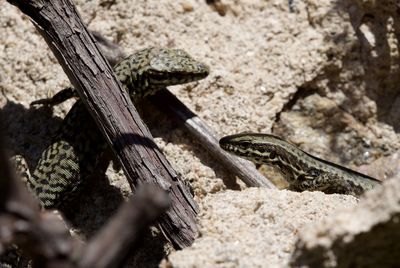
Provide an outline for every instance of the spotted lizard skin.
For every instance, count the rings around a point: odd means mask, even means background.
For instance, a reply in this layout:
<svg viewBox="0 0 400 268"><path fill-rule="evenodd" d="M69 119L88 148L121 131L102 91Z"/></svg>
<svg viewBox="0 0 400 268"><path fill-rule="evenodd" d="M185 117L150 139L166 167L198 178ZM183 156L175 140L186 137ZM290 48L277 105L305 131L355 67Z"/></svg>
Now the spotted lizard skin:
<svg viewBox="0 0 400 268"><path fill-rule="evenodd" d="M78 100L72 107L64 119L58 132L52 143L42 154L37 165L30 176L27 167L20 173L32 192L38 197L42 208L57 208L77 192L87 180L88 176L93 174L101 158L108 146L97 126L81 100ZM162 48L148 48L136 52L118 63L114 68L114 72L124 89L128 91L132 100L135 104L142 98L168 86L186 83L202 79L208 75L209 71L207 66L195 60L183 50ZM55 105L73 96L77 96L76 91L70 87L56 94L53 98L40 100L32 104ZM22 158L17 158L17 166L24 166Z"/></svg>

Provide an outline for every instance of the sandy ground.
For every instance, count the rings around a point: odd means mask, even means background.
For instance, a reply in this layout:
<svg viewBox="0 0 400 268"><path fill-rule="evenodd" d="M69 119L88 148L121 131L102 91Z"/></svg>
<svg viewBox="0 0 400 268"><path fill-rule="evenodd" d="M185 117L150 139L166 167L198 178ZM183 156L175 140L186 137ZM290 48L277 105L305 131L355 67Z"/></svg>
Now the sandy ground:
<svg viewBox="0 0 400 268"><path fill-rule="evenodd" d="M150 46L180 47L212 68L208 79L196 83L170 88L174 93L213 128L219 136L246 131L273 133L280 135L316 155L354 168L391 154L399 148L399 138L396 132L400 127L397 86L400 79L393 21L387 18L381 20L388 25L383 32L373 28L374 22L364 20L369 1L295 0L291 12L286 0L258 1L222 1L217 8L199 0L159 1L102 0L88 1L75 1L89 28L97 31L123 46L127 52ZM140 108L158 144L174 167L191 183L202 210L199 216L201 236L192 247L171 255L168 262L164 260L163 265L171 264L177 267L223 267L286 266L294 245L296 234L302 226L333 214L335 209L355 205L356 199L338 195L329 196L319 193L294 193L255 189L247 189L214 160L186 132L145 101ZM68 80L47 46L28 19L14 7L2 0L0 4L0 87L1 91L0 106L5 116L10 152L24 155L31 167L35 166L41 152L47 145L73 101L57 106L53 110L29 108L29 103L37 99L48 97L69 84ZM101 226L124 198L130 194L130 189L121 172L117 173L110 168L106 177L110 184L103 181L92 185L83 196L70 219L75 233L84 240ZM137 253L131 252L128 265L155 266L164 258L164 248L171 249L156 233L146 237ZM279 178L277 174L267 168L268 176Z"/></svg>

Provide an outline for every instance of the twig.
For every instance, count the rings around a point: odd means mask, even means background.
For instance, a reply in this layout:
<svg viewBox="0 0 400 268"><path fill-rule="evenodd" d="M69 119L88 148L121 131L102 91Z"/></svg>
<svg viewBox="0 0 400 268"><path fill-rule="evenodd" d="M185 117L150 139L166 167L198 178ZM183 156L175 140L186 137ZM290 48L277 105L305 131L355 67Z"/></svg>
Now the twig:
<svg viewBox="0 0 400 268"><path fill-rule="evenodd" d="M276 186L264 176L258 172L252 163L235 156L229 154L222 150L219 145L218 140L212 130L193 112L167 89L158 92L153 96L149 98L157 107L166 108L167 112L183 125L194 138L209 151L212 156L234 175L241 179L247 186L254 187L264 187L274 189L276 189ZM92 32L94 36L97 40L100 47L110 64L114 65L115 64L126 56L126 54L120 46L110 41L97 32Z"/></svg>
<svg viewBox="0 0 400 268"><path fill-rule="evenodd" d="M108 224L107 228L100 230L93 239L91 239L85 251L82 259L79 264L79 267L90 268L92 267L101 268L116 266L124 256L132 243L136 240L142 229L150 224L162 213L167 209L169 204L168 195L164 190L148 186L137 191L134 197L120 208L117 213Z"/></svg>
<svg viewBox="0 0 400 268"><path fill-rule="evenodd" d="M176 246L181 248L190 245L197 233L196 216L198 209L197 205L177 174L156 146L149 131L140 118L127 93L122 88L114 75L112 70L96 46L92 37L83 23L71 0L8 0L11 4L15 5L24 13L29 16L53 52L98 125L107 141L117 156L125 172L127 178L132 188L138 184L151 183L169 191L171 202L171 207L159 221L161 229L168 239Z"/></svg>
<svg viewBox="0 0 400 268"><path fill-rule="evenodd" d="M197 139L198 143L208 150L212 156L234 175L241 179L248 187L264 187L274 189L277 187L265 177L259 173L252 163L229 154L221 149L217 138L210 128L195 114L180 101L177 97L167 90L162 90L150 98L159 107L168 108L170 112L179 122L183 124L190 134Z"/></svg>

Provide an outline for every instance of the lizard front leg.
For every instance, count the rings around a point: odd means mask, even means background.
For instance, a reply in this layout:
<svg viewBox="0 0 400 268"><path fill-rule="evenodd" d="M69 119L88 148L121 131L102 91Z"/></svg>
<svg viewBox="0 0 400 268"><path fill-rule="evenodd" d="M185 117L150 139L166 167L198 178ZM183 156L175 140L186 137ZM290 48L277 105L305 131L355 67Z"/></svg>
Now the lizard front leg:
<svg viewBox="0 0 400 268"><path fill-rule="evenodd" d="M59 104L73 97L78 98L79 96L77 92L74 88L70 87L69 87L62 90L57 93L51 98L40 99L35 101L34 101L30 104L31 106L38 105L54 106Z"/></svg>

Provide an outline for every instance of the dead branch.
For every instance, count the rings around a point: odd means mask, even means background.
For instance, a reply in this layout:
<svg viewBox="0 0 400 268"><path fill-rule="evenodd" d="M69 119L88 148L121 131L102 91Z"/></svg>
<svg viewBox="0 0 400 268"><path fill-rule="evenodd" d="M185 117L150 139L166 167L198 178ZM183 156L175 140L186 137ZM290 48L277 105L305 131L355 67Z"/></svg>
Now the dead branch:
<svg viewBox="0 0 400 268"><path fill-rule="evenodd" d="M186 188L180 181L179 177L156 146L149 131L140 118L127 93L123 91L111 68L98 49L74 6L70 0L54 0L50 1L38 0L7 0L12 4L16 6L24 13L28 15L55 55L104 135L108 143L112 147L122 166L132 188L139 184L150 183L158 185L162 188L168 190L171 198L171 207L159 221L160 227L168 239L176 246L181 248L190 245L197 233L197 228L195 218L198 208L192 197Z"/></svg>
<svg viewBox="0 0 400 268"><path fill-rule="evenodd" d="M141 231L150 224L162 213L168 208L169 203L168 194L163 190L148 186L138 190L135 195L130 201L121 206L116 215L108 223L106 228L101 229L89 243L79 264L79 267L88 268L94 267L101 268L116 266L125 255L131 244L135 242Z"/></svg>

